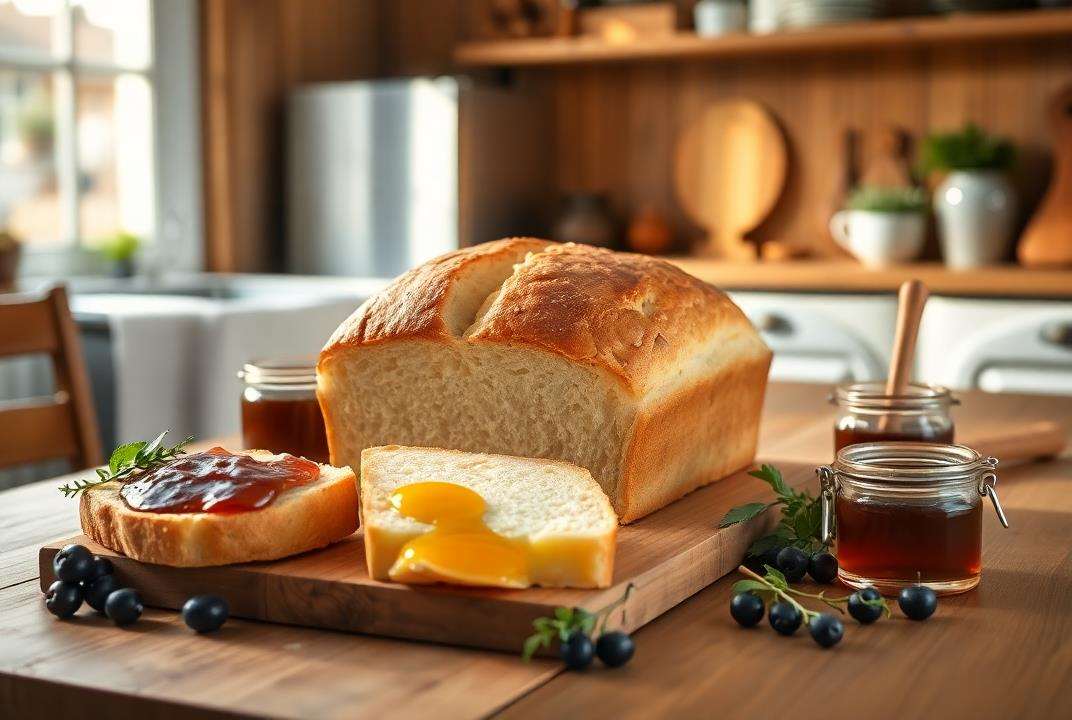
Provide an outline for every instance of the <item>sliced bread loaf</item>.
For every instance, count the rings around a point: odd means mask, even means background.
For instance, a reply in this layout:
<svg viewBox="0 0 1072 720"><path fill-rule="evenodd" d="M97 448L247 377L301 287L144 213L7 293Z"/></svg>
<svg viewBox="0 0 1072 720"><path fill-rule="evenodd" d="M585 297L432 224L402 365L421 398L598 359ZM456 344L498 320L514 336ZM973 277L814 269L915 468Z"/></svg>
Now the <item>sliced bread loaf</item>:
<svg viewBox="0 0 1072 720"><path fill-rule="evenodd" d="M432 531L434 526L402 515L392 502L392 497L400 488L418 483L433 482L453 483L476 492L487 506L482 520L488 529L521 547L527 559L529 585L587 588L609 586L612 576L617 519L606 496L587 470L565 462L420 447L384 446L364 449L361 460L361 508L367 561L370 575L377 580L391 580L391 571L407 542ZM407 582L421 581L410 573Z"/></svg>
<svg viewBox="0 0 1072 720"><path fill-rule="evenodd" d="M749 465L753 460L771 353L741 310L723 293L665 262L650 257L516 237L463 249L415 267L367 302L339 327L320 355L317 376L332 462L357 467L362 449L387 444L444 448L566 461L588 469L606 493L622 522L631 522L700 487Z"/></svg>
<svg viewBox="0 0 1072 720"><path fill-rule="evenodd" d="M276 559L326 546L350 535L358 528L358 503L356 477L351 469L320 465L320 476L312 483L285 490L269 505L261 509L234 513L191 512L175 513L142 512L131 509L120 496L122 482L112 482L87 489L81 498L80 515L83 532L95 542L139 561L178 567L197 567ZM265 462L281 457L268 451L253 450L243 452L256 460Z"/></svg>

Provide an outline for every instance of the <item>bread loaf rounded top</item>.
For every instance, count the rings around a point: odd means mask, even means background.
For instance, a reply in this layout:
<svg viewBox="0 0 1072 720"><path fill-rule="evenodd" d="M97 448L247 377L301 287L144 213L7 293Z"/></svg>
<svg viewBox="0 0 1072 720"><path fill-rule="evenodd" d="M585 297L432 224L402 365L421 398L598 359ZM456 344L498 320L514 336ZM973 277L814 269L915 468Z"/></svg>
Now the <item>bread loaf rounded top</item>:
<svg viewBox="0 0 1072 720"><path fill-rule="evenodd" d="M683 370L698 355L709 359L718 354L716 345L722 337L737 346L732 353L738 356L742 339L759 354L770 353L743 313L724 293L664 261L652 257L573 244L560 244L532 238L508 238L458 250L434 259L401 275L379 294L369 299L335 331L319 356L321 369L336 355L361 346L406 339L420 339L451 343L493 343L538 348L605 370L638 396Z"/></svg>

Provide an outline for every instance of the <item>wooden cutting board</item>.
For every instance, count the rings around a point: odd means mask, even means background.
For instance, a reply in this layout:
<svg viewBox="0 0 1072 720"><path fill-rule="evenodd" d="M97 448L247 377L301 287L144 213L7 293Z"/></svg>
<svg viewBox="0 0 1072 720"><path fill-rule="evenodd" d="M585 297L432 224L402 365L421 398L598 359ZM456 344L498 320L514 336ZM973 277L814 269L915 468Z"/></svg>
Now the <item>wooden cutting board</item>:
<svg viewBox="0 0 1072 720"><path fill-rule="evenodd" d="M116 554L79 535L47 544L39 553L41 587L43 591L53 582L52 558L64 545L75 542L112 559L117 576L124 585L136 588L147 605L177 609L194 594L211 593L226 597L233 616L311 627L519 652L535 618L552 615L556 606L601 610L620 599L632 583L628 601L609 616L608 627L634 631L736 568L749 544L777 521L772 511L745 526L717 529L718 522L729 508L748 502L773 499L767 485L741 472L698 491L637 522L619 529L613 586L604 590L533 589L509 591L439 586L419 587L373 581L366 573L361 533L328 548L275 562L183 569L141 563ZM799 486L814 480L814 466L785 463L780 466L789 484Z"/></svg>
<svg viewBox="0 0 1072 720"><path fill-rule="evenodd" d="M711 104L681 135L677 144L674 174L676 190L680 203L693 220L708 231L707 254L734 259L756 259L758 252L756 246L746 241L744 235L757 227L772 211L784 187L788 162L785 140L774 118L759 104L750 100L736 99Z"/></svg>
<svg viewBox="0 0 1072 720"><path fill-rule="evenodd" d="M1018 258L1021 264L1030 267L1072 265L1072 84L1056 95L1050 102L1048 112L1053 136L1054 160L1053 177L1049 188L1041 204L1026 229L1017 250Z"/></svg>

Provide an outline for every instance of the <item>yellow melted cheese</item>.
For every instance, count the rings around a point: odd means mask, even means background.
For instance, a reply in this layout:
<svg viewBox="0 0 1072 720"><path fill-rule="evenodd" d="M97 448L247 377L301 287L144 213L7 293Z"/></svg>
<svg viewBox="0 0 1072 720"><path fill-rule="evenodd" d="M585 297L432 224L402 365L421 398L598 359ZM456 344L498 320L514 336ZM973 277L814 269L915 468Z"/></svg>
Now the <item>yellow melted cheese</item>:
<svg viewBox="0 0 1072 720"><path fill-rule="evenodd" d="M446 482L421 482L398 488L390 498L392 506L403 516L434 526L433 530L405 543L389 571L389 577L396 582L411 583L426 583L441 582L467 585L524 588L530 585L528 556L523 548L491 530L483 521L487 505L480 495L469 488Z"/></svg>

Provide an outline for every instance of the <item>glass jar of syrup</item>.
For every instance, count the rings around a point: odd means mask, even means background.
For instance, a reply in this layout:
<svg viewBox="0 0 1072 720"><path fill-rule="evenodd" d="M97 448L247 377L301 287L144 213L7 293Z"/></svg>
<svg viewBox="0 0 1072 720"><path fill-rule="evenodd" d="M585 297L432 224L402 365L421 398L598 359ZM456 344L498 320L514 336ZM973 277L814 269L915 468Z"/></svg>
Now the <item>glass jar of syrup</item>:
<svg viewBox="0 0 1072 720"><path fill-rule="evenodd" d="M831 401L842 410L835 424L834 440L836 452L851 444L884 441L903 441L952 443L954 438L954 424L948 410L957 402L948 390L942 387L910 383L902 395L887 395L883 382L862 382L842 385L836 389Z"/></svg>
<svg viewBox="0 0 1072 720"><path fill-rule="evenodd" d="M305 359L274 361L256 361L246 364L239 374L246 384L242 397L242 427L244 448L263 449L278 453L286 453L324 463L330 462L323 417L316 395L315 359Z"/></svg>
<svg viewBox="0 0 1072 720"><path fill-rule="evenodd" d="M1003 527L1009 527L995 490L997 461L964 446L930 443L891 442L856 444L840 450L833 465L817 468L821 486L822 538L825 543L835 539L840 581L856 589L871 585L886 595L920 582L942 595L968 591L979 583L981 574L982 498L989 497Z"/></svg>

